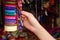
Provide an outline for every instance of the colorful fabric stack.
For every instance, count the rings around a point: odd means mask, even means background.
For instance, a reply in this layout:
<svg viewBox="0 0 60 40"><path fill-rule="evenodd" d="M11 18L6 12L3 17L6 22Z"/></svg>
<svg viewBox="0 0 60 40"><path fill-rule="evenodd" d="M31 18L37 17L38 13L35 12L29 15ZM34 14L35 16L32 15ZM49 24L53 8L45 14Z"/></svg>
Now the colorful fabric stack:
<svg viewBox="0 0 60 40"><path fill-rule="evenodd" d="M17 1L15 0L5 0L4 8L5 14L5 31L16 31L17 29L17 10L16 12L17 8Z"/></svg>

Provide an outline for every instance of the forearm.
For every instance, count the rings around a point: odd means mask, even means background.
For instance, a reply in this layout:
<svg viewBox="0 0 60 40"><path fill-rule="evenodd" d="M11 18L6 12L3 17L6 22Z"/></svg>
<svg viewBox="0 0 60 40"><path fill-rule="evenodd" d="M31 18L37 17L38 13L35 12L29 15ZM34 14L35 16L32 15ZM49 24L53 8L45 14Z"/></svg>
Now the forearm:
<svg viewBox="0 0 60 40"><path fill-rule="evenodd" d="M39 37L39 39L41 39L41 40L56 40L39 23L36 19L31 13L28 12L22 11L23 16L22 17L24 18L22 20L23 20L23 23L26 28L33 32L37 35L37 37ZM24 15L25 15L25 16ZM24 17L23 16L24 16Z"/></svg>
<svg viewBox="0 0 60 40"><path fill-rule="evenodd" d="M35 33L39 38L41 40L57 40L51 36L41 25L37 26L41 28L38 28L35 32Z"/></svg>

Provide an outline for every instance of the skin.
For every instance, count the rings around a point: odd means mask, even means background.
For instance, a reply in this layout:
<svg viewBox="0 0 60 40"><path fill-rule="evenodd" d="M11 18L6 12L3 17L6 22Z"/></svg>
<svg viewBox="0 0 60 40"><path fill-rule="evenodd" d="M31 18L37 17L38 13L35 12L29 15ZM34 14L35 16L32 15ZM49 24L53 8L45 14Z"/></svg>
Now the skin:
<svg viewBox="0 0 60 40"><path fill-rule="evenodd" d="M51 36L39 23L35 17L34 18L33 14L25 11L20 12L22 13L22 18L23 24L25 27L26 28L31 31L41 40L57 40Z"/></svg>

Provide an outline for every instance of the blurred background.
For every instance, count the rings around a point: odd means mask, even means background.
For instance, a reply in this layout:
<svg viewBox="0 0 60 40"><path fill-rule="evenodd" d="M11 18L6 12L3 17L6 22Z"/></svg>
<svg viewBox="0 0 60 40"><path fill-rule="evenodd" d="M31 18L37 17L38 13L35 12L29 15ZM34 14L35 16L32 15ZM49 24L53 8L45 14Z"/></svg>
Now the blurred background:
<svg viewBox="0 0 60 40"><path fill-rule="evenodd" d="M36 18L39 22L51 35L58 40L60 40L60 0L22 0L22 9L26 11L31 12ZM4 9L4 0L0 0L0 38L4 39L5 38L5 40L8 40L6 38L8 38L10 40L14 39L15 40L39 40L34 34L25 28L23 26L23 30L17 30L17 31L12 33L9 37L5 36L8 34L4 31L3 32L4 26L4 11L3 13ZM16 34L13 36L11 35ZM16 37L17 35L18 37ZM19 35L20 36L18 36L18 35Z"/></svg>

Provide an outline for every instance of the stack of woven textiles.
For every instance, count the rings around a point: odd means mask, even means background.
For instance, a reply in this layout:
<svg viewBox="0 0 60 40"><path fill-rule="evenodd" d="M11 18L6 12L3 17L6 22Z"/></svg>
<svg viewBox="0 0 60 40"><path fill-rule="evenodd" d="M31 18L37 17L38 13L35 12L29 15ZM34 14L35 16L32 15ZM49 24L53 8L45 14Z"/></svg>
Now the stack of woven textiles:
<svg viewBox="0 0 60 40"><path fill-rule="evenodd" d="M17 11L16 13L17 7L17 1L15 0L5 0L4 8L5 16L5 31L16 31L17 29Z"/></svg>

